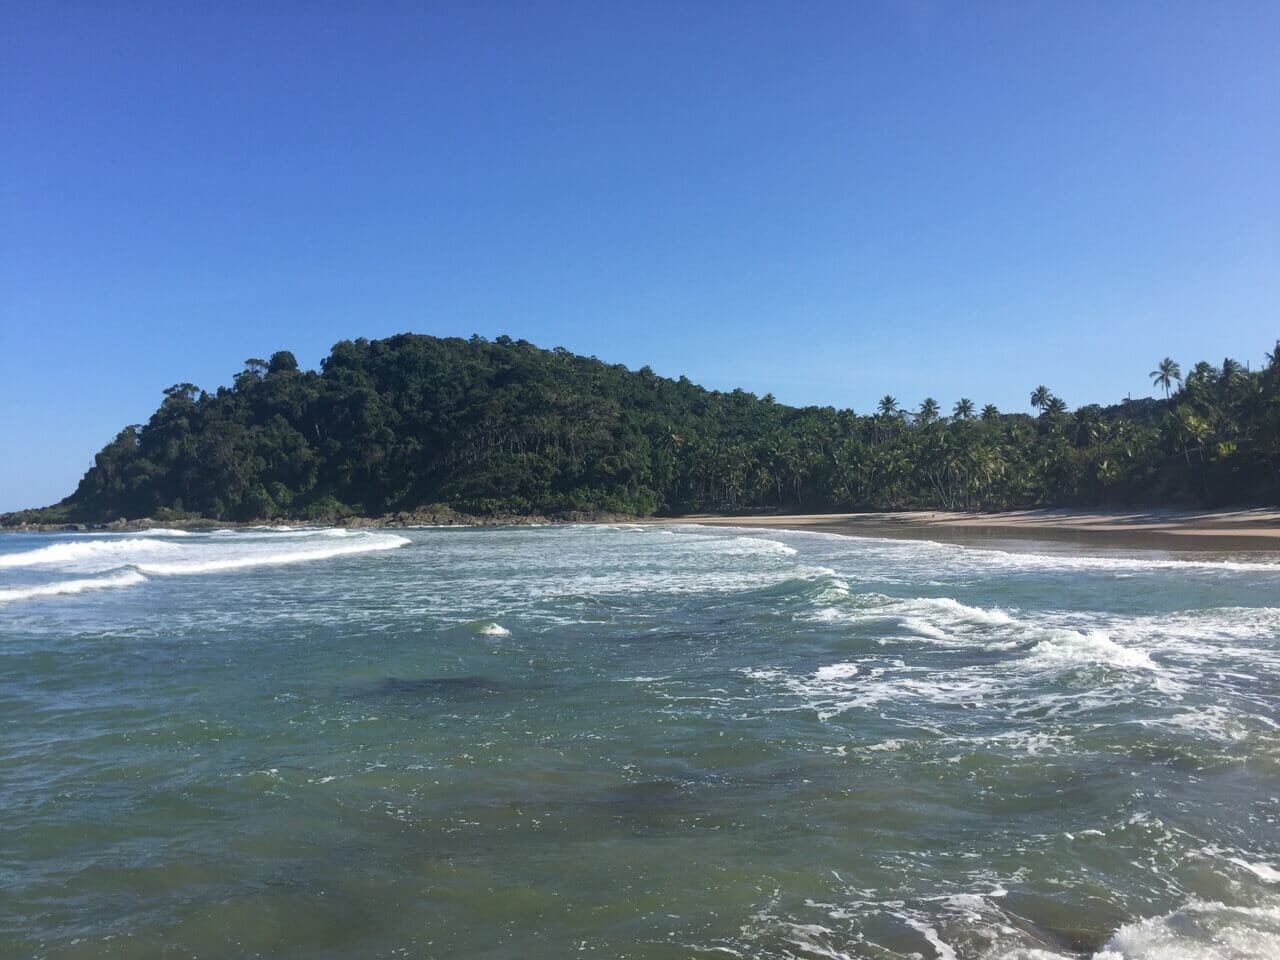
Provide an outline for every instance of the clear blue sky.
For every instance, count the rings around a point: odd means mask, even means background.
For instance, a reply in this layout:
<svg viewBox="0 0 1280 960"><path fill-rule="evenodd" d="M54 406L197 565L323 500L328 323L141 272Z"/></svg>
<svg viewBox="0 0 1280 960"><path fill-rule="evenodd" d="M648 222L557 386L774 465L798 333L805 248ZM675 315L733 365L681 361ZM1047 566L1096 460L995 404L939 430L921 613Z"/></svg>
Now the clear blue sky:
<svg viewBox="0 0 1280 960"><path fill-rule="evenodd" d="M1150 393L1148 373L1160 358L1259 361L1280 333L1280 4L1269 2L736 3L108 3L7 0L0 20L0 510L51 502L70 492L95 453L122 425L146 420L169 383L228 384L245 358L287 348L312 367L338 339L413 331L443 335L508 334L707 384L867 412L885 392L911 407L930 394L949 407L959 395L1017 410L1041 381L1074 405Z"/></svg>

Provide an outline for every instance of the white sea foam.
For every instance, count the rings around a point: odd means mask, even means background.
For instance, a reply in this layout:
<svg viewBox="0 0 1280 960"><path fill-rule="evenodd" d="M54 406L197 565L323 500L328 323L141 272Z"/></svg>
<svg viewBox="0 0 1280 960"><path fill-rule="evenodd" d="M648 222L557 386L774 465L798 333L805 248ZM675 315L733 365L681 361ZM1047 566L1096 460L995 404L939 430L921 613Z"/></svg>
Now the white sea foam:
<svg viewBox="0 0 1280 960"><path fill-rule="evenodd" d="M989 651L1011 651L1030 646L1020 665L1033 669L1059 669L1094 665L1126 670L1162 671L1160 666L1136 642L1119 643L1101 628L1080 630L1054 624L1054 620L1038 614L1036 620L1020 619L1004 609L970 605L948 597L897 599L878 594L866 594L839 605L821 607L803 617L811 620L855 624L895 621L909 636L951 646L977 647Z"/></svg>
<svg viewBox="0 0 1280 960"><path fill-rule="evenodd" d="M838 663L819 668L814 674L816 680L839 680L851 678L858 674L859 670L858 665L851 663Z"/></svg>
<svg viewBox="0 0 1280 960"><path fill-rule="evenodd" d="M511 631L497 623L489 622L481 626L477 631L479 635L493 637L506 637L511 635Z"/></svg>
<svg viewBox="0 0 1280 960"><path fill-rule="evenodd" d="M1053 668L1087 666L1101 666L1132 670L1158 670L1157 666L1145 651L1119 646L1102 630L1079 631L1062 629L1050 631L1050 637L1037 643L1022 662L1023 666L1039 668Z"/></svg>
<svg viewBox="0 0 1280 960"><path fill-rule="evenodd" d="M1139 722L1145 727L1170 730L1175 733L1201 739L1208 738L1226 743L1238 743L1248 740L1252 730L1261 727L1275 730L1275 723L1265 716L1259 715L1242 716L1239 712L1219 704L1202 704L1193 709L1183 710L1171 716L1151 718L1145 718Z"/></svg>
<svg viewBox="0 0 1280 960"><path fill-rule="evenodd" d="M396 535L372 534L348 543L319 547L310 547L285 551L246 551L210 558L176 560L164 562L141 562L133 564L142 573L159 576L187 575L219 572L263 566L274 566L329 559L337 557L399 548L410 543L408 539Z"/></svg>
<svg viewBox="0 0 1280 960"><path fill-rule="evenodd" d="M324 531L315 531L326 534L324 540L289 538L288 534L262 533L221 537L96 539L57 542L44 547L0 556L0 568L48 571L58 574L82 574L86 577L33 584L11 584L0 587L0 602L68 594L144 583L148 576L196 575L256 567L292 564L398 548L411 542L405 538L381 533L342 534L332 538ZM92 578L89 574L112 574Z"/></svg>
<svg viewBox="0 0 1280 960"><path fill-rule="evenodd" d="M1257 960L1280 957L1280 903L1261 906L1228 906L1222 903L1193 900L1185 906L1168 914L1123 925L1095 956L1095 960Z"/></svg>
<svg viewBox="0 0 1280 960"><path fill-rule="evenodd" d="M146 582L146 578L136 571L126 571L109 577L89 578L61 581L24 587L0 589L0 604L39 597L74 594L88 591L117 588L132 586Z"/></svg>
<svg viewBox="0 0 1280 960"><path fill-rule="evenodd" d="M78 541L57 543L27 551L0 555L0 568L16 568L33 566L58 565L66 567L91 565L101 569L107 569L129 563L138 557L169 553L179 550L179 546L159 540L132 538L128 539Z"/></svg>
<svg viewBox="0 0 1280 960"><path fill-rule="evenodd" d="M1266 883L1280 883L1280 871L1270 864L1261 862L1251 862L1239 857L1231 857L1228 861L1247 870Z"/></svg>
<svg viewBox="0 0 1280 960"><path fill-rule="evenodd" d="M943 674L921 668L872 666L868 669L852 663L842 663L805 675L798 675L774 668L764 667L746 669L741 673L750 680L795 697L801 708L814 711L822 721L830 720L851 710L873 708L886 702L904 706L917 702L960 704L980 702L1001 690L998 679L971 668Z"/></svg>
<svg viewBox="0 0 1280 960"><path fill-rule="evenodd" d="M732 538L731 540L718 542L720 549L727 553L770 554L781 556L793 556L797 554L797 550L779 541L758 537L750 537L744 536Z"/></svg>
<svg viewBox="0 0 1280 960"><path fill-rule="evenodd" d="M953 949L941 939L936 929L920 920L908 919L907 924L919 932L932 947L938 960L958 960L957 955Z"/></svg>
<svg viewBox="0 0 1280 960"><path fill-rule="evenodd" d="M949 641L957 640L956 629L969 632L1021 625L1016 618L1003 609L972 606L948 597L920 597L901 599L874 593L852 595L846 582L835 578L816 601L827 605L803 616L809 619L856 624L874 620L897 619L914 631L929 637Z"/></svg>
<svg viewBox="0 0 1280 960"><path fill-rule="evenodd" d="M1018 622L1004 610L996 608L987 608L971 606L947 597L939 598L918 598L907 602L913 608L949 616L962 622L986 625L1009 625Z"/></svg>

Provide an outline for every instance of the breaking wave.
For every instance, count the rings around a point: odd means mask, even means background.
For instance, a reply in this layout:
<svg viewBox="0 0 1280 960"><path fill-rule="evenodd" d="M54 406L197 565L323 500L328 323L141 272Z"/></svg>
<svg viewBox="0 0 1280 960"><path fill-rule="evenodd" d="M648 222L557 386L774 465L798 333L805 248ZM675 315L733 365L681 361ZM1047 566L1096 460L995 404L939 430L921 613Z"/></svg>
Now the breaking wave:
<svg viewBox="0 0 1280 960"><path fill-rule="evenodd" d="M176 545L159 540L143 539L121 539L117 540L96 540L58 543L43 547L17 553L0 555L0 568L16 568L32 566L82 564L87 561L105 563L109 567L133 562L138 557L176 551L182 549Z"/></svg>
<svg viewBox="0 0 1280 960"><path fill-rule="evenodd" d="M0 568L30 575L65 574L74 577L35 583L23 582L0 585L0 603L144 584L149 577L186 576L319 561L346 556L397 549L411 542L400 535L366 532L353 534L345 530L312 530L304 531L191 535L172 538L125 538L64 541L32 549L0 555Z"/></svg>
<svg viewBox="0 0 1280 960"><path fill-rule="evenodd" d="M50 596L74 594L90 591L132 586L146 582L146 578L138 572L126 571L113 576L97 578L86 578L48 583L31 586L0 589L0 603L5 603L34 598Z"/></svg>
<svg viewBox="0 0 1280 960"><path fill-rule="evenodd" d="M1193 900L1183 907L1168 914L1123 925L1095 956L1095 960L1255 960L1259 958L1280 956L1280 904L1273 903L1260 906L1229 906L1223 903Z"/></svg>

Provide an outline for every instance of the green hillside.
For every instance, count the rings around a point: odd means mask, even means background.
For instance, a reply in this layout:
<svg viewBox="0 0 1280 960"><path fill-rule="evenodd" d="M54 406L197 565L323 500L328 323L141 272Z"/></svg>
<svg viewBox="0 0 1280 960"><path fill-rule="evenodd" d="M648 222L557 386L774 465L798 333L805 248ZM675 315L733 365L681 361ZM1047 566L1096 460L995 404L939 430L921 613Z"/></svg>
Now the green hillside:
<svg viewBox="0 0 1280 960"><path fill-rule="evenodd" d="M713 392L693 384L503 337L493 341L403 334L380 341L340 341L316 372L300 370L288 351L248 363L231 385L208 393L189 383L172 386L146 425L126 427L100 451L74 493L54 507L8 515L4 521L105 521L118 518L200 516L216 519L325 518L351 514L375 515L440 503L474 514L606 511L643 515L714 511L903 508L1003 508L1049 504L1087 506L1273 504L1280 502L1280 357L1257 373L1232 362L1196 365L1184 378L1169 360L1151 376L1168 397L1070 410L1046 388L1030 394L1040 416L1008 414L964 400L947 412L927 398L910 413L889 396L872 412L788 406L741 391Z"/></svg>

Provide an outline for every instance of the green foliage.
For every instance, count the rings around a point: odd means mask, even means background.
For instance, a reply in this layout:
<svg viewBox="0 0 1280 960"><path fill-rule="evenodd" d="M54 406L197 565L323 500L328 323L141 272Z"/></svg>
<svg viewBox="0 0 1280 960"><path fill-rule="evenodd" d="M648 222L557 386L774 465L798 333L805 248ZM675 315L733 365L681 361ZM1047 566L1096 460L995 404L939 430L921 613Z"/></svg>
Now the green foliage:
<svg viewBox="0 0 1280 960"><path fill-rule="evenodd" d="M1280 362L1254 374L1233 361L1197 364L1181 382L1178 365L1167 358L1153 375L1170 396L1074 411L1042 385L1030 395L1041 415L1008 414L961 399L949 419L929 397L911 422L893 396L884 396L872 417L830 408L794 408L738 390L724 393L554 349L549 352L510 337L447 339L405 334L379 341L341 341L316 371L302 371L288 351L249 361L232 385L207 393L188 383L171 386L147 424L127 427L103 448L73 494L57 506L10 517L50 522L111 520L120 517L296 518L322 520L439 505L468 513L511 514L605 511L642 515L704 511L813 510L923 507L958 509L1069 505L1277 503L1280 499Z"/></svg>

